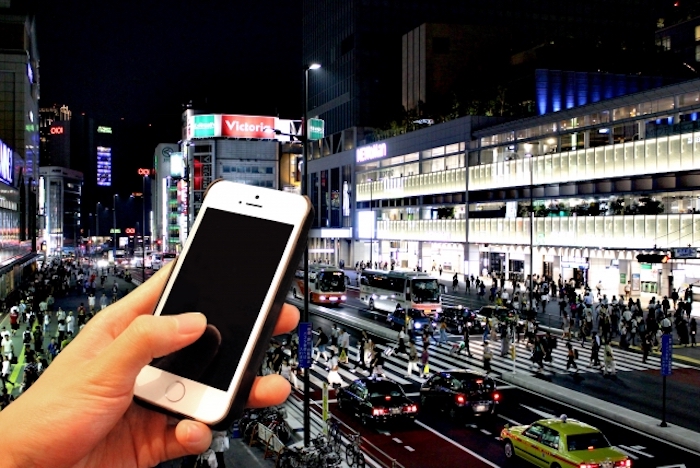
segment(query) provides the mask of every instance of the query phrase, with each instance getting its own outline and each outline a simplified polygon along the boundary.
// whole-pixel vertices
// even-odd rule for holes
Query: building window
[[[656,45],[661,47],[664,51],[667,51],[671,49],[671,37],[669,36],[664,36],[656,39]]]
[[[695,41],[700,41],[700,26],[696,26],[695,29]]]
[[[696,62],[700,62],[700,45],[696,45],[695,50],[695,60]]]

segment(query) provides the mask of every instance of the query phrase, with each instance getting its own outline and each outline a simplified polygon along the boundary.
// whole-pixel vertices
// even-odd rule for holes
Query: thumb
[[[200,313],[187,313],[178,315],[164,316],[143,315],[136,318],[130,324],[99,356],[100,368],[120,377],[120,381],[131,388],[139,372],[155,358],[164,356],[180,349],[196,341],[204,332],[206,325],[206,317]]]

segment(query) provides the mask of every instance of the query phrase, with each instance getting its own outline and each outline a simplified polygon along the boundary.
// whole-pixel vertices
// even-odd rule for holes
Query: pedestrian
[[[470,349],[470,326],[466,323],[463,330],[463,336],[464,346],[467,352],[467,354],[471,359],[472,355]]]
[[[424,346],[421,355],[421,360],[422,372],[421,376],[424,380],[429,374],[429,355],[428,346]]]
[[[384,359],[384,355],[379,348],[375,346],[372,352],[372,356],[370,362],[370,367],[369,372],[370,376],[378,376],[385,377],[385,374],[383,372]]]
[[[44,333],[48,333],[50,324],[51,318],[49,314],[45,314],[43,318],[43,329]]]
[[[567,352],[567,359],[566,368],[567,372],[572,366],[576,373],[578,372],[578,368],[576,362],[577,354],[578,356],[577,350],[573,349],[571,342],[566,342]]]
[[[216,458],[217,468],[225,468],[226,466],[224,455],[224,452],[229,449],[229,440],[226,431],[212,431],[212,440],[210,448],[214,453]]]
[[[546,353],[545,348],[543,341],[539,336],[535,336],[532,354],[531,358],[532,364],[531,366],[537,366],[539,372],[543,370],[543,360]]]
[[[493,353],[490,349],[488,341],[483,342],[483,356],[482,354],[483,362],[483,368],[487,374],[491,372],[491,361],[493,357]]]
[[[326,347],[328,342],[328,337],[323,331],[322,327],[317,327],[318,334],[319,334],[314,348],[317,353],[316,357],[313,359],[315,362],[319,360],[322,354],[326,363],[328,360],[328,356],[326,351]]]
[[[443,344],[447,344],[447,325],[445,321],[444,320],[440,322],[439,329],[439,333],[438,346],[440,346]]]
[[[88,306],[90,311],[94,313],[95,309],[95,301],[96,303],[95,295],[91,292],[88,297]]]
[[[330,344],[331,346],[338,347],[338,338],[340,330],[339,331],[338,325],[334,323],[331,329]]]
[[[348,352],[350,340],[350,337],[347,331],[343,327],[340,331],[338,338],[339,354],[339,362],[348,364]]]
[[[612,347],[610,342],[607,342],[605,346],[604,354],[605,352],[604,361],[605,366],[603,372],[605,376],[609,374],[616,375],[615,361]]]
[[[107,306],[108,301],[107,297],[105,293],[103,293],[100,299],[100,310],[104,310]]]
[[[333,350],[330,350],[330,354],[331,356],[329,366],[329,371],[327,376],[327,380],[329,384],[334,388],[338,388],[342,386],[343,380],[339,373],[339,361]]]
[[[690,337],[691,347],[696,347],[697,322],[695,317],[692,317],[689,325]]]
[[[398,342],[397,351],[396,349],[397,354],[407,354],[407,350],[405,344],[406,333],[405,332],[405,327],[402,327],[398,334]]]
[[[642,362],[646,363],[649,354],[652,348],[653,344],[651,333],[643,333],[641,339],[641,345],[643,353]]]
[[[600,338],[595,330],[593,330],[591,340],[592,341],[591,348],[591,352],[590,356],[589,365],[590,366],[600,367],[599,354],[601,347],[601,342]]]
[[[73,314],[73,311],[69,311],[68,315],[65,320],[66,326],[66,331],[71,334],[75,336],[75,330],[76,318]],[[84,310],[83,313],[84,315]]]
[[[14,354],[13,349],[13,345],[12,340],[10,336],[5,335],[0,342],[0,346],[2,350],[3,355],[9,358],[12,363]]]
[[[408,359],[407,372],[406,377],[412,376],[412,371],[415,369],[420,376],[420,372],[418,366],[418,354],[413,341],[409,342],[408,355]]]
[[[354,368],[350,370],[354,374],[359,366],[361,369],[366,369],[364,358],[365,347],[369,339],[366,331],[362,330],[360,338],[358,342],[358,346],[357,359]]]

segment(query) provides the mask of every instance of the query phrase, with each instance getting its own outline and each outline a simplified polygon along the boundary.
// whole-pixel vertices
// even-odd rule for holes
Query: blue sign
[[[312,360],[313,334],[312,324],[308,322],[301,322],[299,325],[299,347],[298,352],[299,368],[310,368]]]
[[[662,338],[661,349],[661,376],[670,376],[672,373],[672,334],[663,334],[661,338]]]

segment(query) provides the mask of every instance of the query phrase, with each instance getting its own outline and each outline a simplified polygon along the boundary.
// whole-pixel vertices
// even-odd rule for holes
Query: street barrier
[[[264,459],[274,456],[279,457],[280,454],[285,447],[285,445],[279,439],[274,432],[263,424],[258,422],[256,427],[254,436],[251,440],[251,445],[255,436],[265,446]]]

